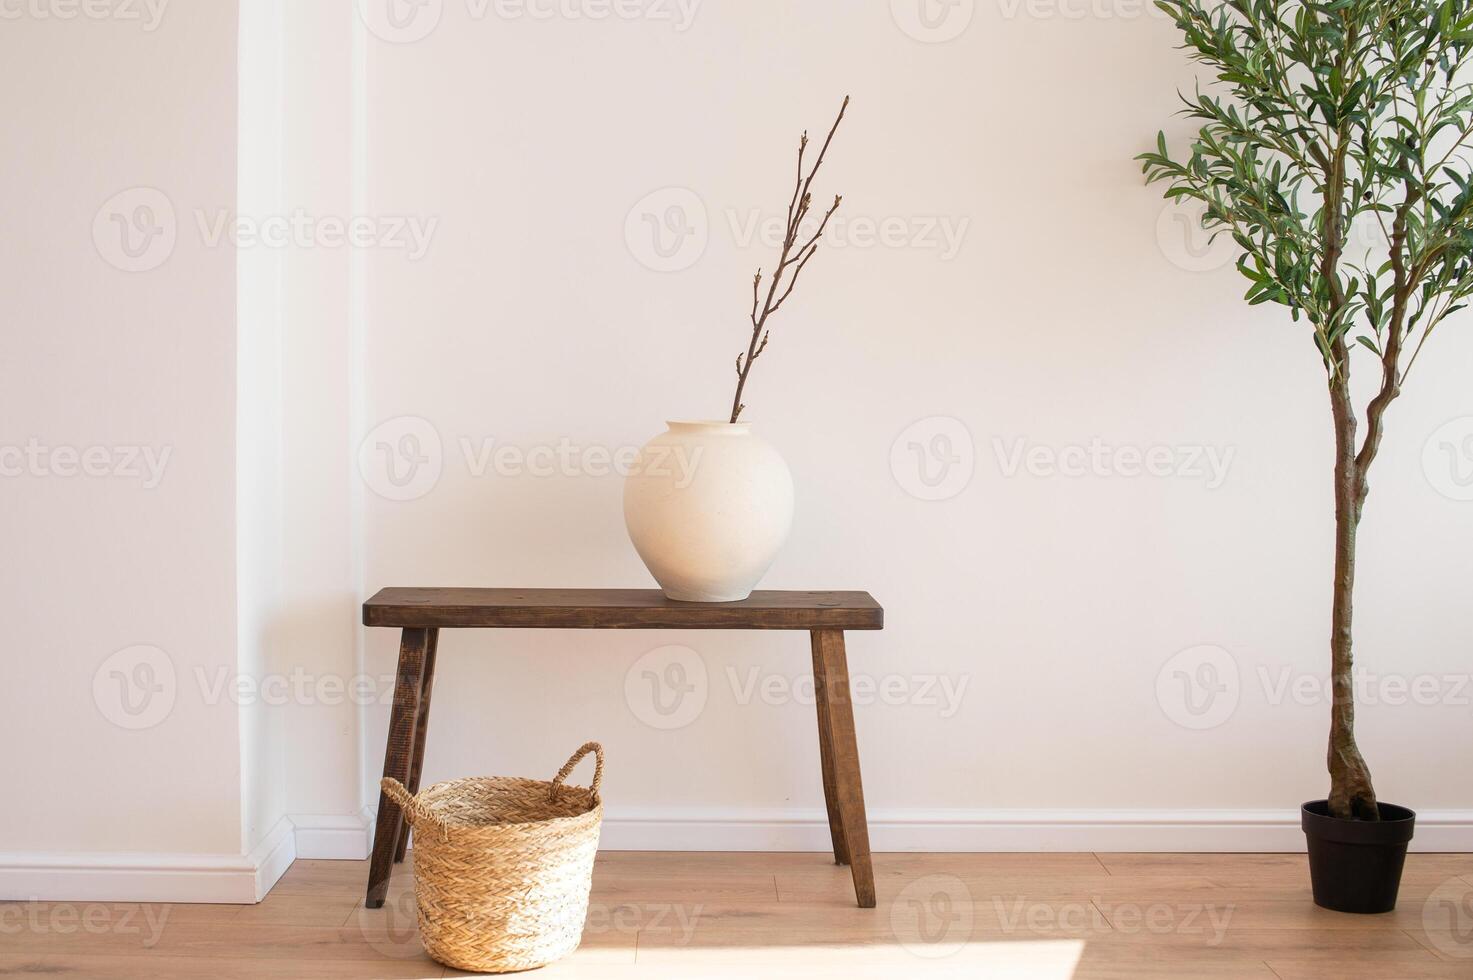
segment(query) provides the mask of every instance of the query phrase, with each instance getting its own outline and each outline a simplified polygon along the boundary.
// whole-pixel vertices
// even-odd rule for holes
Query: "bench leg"
[[[439,629],[430,629],[426,647],[420,697],[416,719],[412,761],[406,786],[411,794],[417,794],[420,789],[426,742],[426,737],[436,662]],[[403,863],[410,835],[409,829],[405,828],[399,833],[394,862]]]
[[[815,687],[820,733],[820,749],[824,764],[824,782],[836,859],[850,865],[859,907],[875,908],[876,899],[843,631],[825,629],[811,631]]]
[[[828,704],[820,690],[821,679],[826,675],[819,638],[819,632],[811,632],[812,656],[822,780],[834,857],[837,864],[846,865],[850,864],[839,803],[831,729],[832,722]]]
[[[405,628],[402,633],[394,697],[384,760],[384,775],[405,782],[409,780],[423,684],[424,668],[432,630],[420,628]],[[381,792],[379,802],[365,905],[369,908],[383,907],[399,837],[403,829],[401,809]]]

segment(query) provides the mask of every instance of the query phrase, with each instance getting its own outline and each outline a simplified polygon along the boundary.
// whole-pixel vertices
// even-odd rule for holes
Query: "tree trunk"
[[[1332,715],[1328,751],[1328,766],[1331,782],[1328,807],[1333,817],[1376,820],[1379,815],[1370,773],[1356,743],[1354,731],[1354,710],[1352,629],[1357,531],[1366,490],[1365,477],[1356,460],[1356,420],[1346,380],[1333,378],[1330,384],[1336,443],[1335,480],[1336,523],[1331,652]]]

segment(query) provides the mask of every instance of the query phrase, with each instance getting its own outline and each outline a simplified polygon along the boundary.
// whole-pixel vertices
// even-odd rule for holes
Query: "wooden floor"
[[[1278,978],[1284,980],[1331,978],[1473,978],[1473,855],[1411,855],[1397,912],[1369,917],[1334,914],[1312,906],[1302,855],[967,854],[876,854],[878,909],[856,909],[848,871],[818,854],[661,853],[607,852],[599,856],[584,943],[573,956],[536,974],[547,978],[841,977],[1073,978]],[[397,871],[384,909],[361,908],[367,862],[298,861],[260,906],[0,903],[0,976],[167,978],[257,977],[324,978],[425,978],[460,975],[425,958],[413,923],[412,854]]]

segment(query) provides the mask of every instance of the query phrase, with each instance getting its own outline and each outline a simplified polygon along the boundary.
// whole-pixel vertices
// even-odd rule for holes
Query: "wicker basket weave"
[[[604,763],[602,746],[592,741],[579,748],[551,782],[518,778],[471,778],[438,783],[412,797],[399,781],[385,777],[381,787],[402,809],[414,832],[414,876],[421,940],[428,955],[449,967],[478,972],[505,972],[541,967],[573,952],[582,938],[603,812],[599,793]],[[576,764],[592,751],[597,765],[590,788],[563,785]]]

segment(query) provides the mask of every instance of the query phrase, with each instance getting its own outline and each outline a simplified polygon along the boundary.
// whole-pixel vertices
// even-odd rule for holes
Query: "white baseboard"
[[[870,810],[868,823],[872,850],[925,852],[1048,851],[1161,852],[1292,852],[1305,850],[1298,808],[1291,810]],[[606,812],[600,846],[612,850],[824,851],[831,847],[827,819],[823,811],[650,809],[612,808]],[[1418,813],[1413,852],[1473,852],[1473,810],[1431,810]]]
[[[305,859],[362,860],[370,856],[376,807],[365,807],[358,815],[292,815],[290,819],[295,827],[296,856]]]
[[[250,854],[50,853],[22,853],[0,854],[0,900],[21,901],[208,903],[252,904],[261,900],[295,859],[293,827],[284,817]]]
[[[354,816],[284,816],[249,854],[59,853],[0,853],[0,901],[135,902],[253,904],[263,899],[297,857],[360,860],[369,857],[372,837],[371,809]]]
[[[283,817],[245,859],[254,869],[254,890],[251,902],[259,902],[264,899],[280,878],[290,867],[296,858],[296,840],[294,827],[288,818]]]

